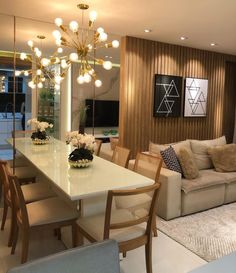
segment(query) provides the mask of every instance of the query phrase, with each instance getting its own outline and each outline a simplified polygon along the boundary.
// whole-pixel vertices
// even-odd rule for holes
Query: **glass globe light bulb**
[[[91,11],[89,15],[89,18],[91,22],[94,22],[96,20],[97,16],[97,12],[95,11]]]
[[[72,61],[77,61],[78,59],[78,54],[76,53],[72,53],[69,55],[69,59]]]
[[[63,24],[63,20],[60,18],[56,18],[54,21],[57,26],[59,27]]]
[[[89,52],[91,52],[93,48],[94,47],[90,44],[88,44],[87,47]]]
[[[91,69],[88,73],[91,75],[93,75],[95,71],[93,70],[95,69]]]
[[[54,79],[57,84],[61,84],[59,83],[64,79],[59,75],[57,75],[57,77],[56,75]]]
[[[34,41],[30,40],[27,42],[28,46],[33,47],[33,42]]]
[[[21,73],[21,71],[15,71],[15,76],[19,76]]]
[[[78,24],[76,21],[71,21],[69,25],[69,27],[72,32],[77,32],[78,30],[79,25]]]
[[[112,43],[112,47],[114,48],[118,48],[119,46],[119,41],[117,40],[113,40]]]
[[[81,75],[77,77],[77,80],[78,84],[83,84],[84,82],[84,77]]]
[[[57,46],[61,46],[61,42],[60,38],[58,39],[56,39],[56,44]]]
[[[63,52],[63,48],[59,47],[57,50],[58,53],[62,53]]]
[[[41,62],[42,66],[46,67],[47,66],[50,64],[50,60],[46,58],[42,58]]]
[[[39,52],[39,50],[36,46],[34,49],[35,54],[38,50]]]
[[[84,82],[88,83],[91,82],[91,78],[92,79],[90,75],[88,74],[90,73],[85,73],[84,76]]]
[[[39,50],[35,53],[38,58],[40,58],[42,54],[43,53]]]
[[[103,64],[103,68],[107,70],[113,69],[112,68],[112,63],[109,61],[104,61]]]
[[[41,82],[40,81],[37,85],[38,88],[43,88],[43,83]]]
[[[60,85],[59,84],[55,84],[54,86],[55,90],[60,90]]]
[[[101,80],[98,80],[98,78],[95,82],[95,86],[99,88],[100,86],[101,88],[102,84]]]
[[[97,30],[98,33],[100,34],[104,32],[104,29],[101,27],[100,26]]]
[[[56,40],[57,40],[61,38],[61,34],[60,31],[56,30],[55,29],[52,33],[52,34]]]
[[[99,38],[100,41],[105,42],[107,40],[108,36],[105,32],[101,32],[103,33],[100,33]]]
[[[37,75],[41,75],[42,73],[42,72],[39,68],[36,73]]]
[[[24,73],[24,76],[28,76],[29,74],[28,70],[27,72],[26,70]]]
[[[44,82],[46,82],[44,81],[46,80],[44,76],[42,79],[41,77],[41,81]]]
[[[61,67],[64,69],[68,67],[67,63],[65,59],[62,59],[61,62]]]
[[[27,57],[26,53],[21,53],[20,55],[20,59],[23,60],[27,59]]]

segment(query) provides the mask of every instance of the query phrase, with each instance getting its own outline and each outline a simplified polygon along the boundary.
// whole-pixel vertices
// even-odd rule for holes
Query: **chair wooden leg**
[[[84,238],[82,234],[77,230],[77,246],[83,246],[84,244]]]
[[[2,217],[1,230],[4,230],[6,219],[8,211],[8,204],[7,206],[6,202],[4,202],[3,214]]]
[[[11,247],[12,246],[14,234],[16,225],[17,225],[16,221],[16,217],[14,212],[12,208],[11,222],[10,232],[9,236],[8,245],[8,247]]]
[[[150,238],[149,241],[145,246],[145,250],[146,266],[146,272],[148,273],[152,273],[152,241]]]
[[[77,246],[77,235],[78,237],[77,232],[77,227],[76,223],[73,223],[71,229],[72,227],[72,246],[75,247]]]
[[[57,230],[57,236],[58,240],[61,240],[61,229],[59,227]]]
[[[11,254],[14,254],[15,252],[16,244],[17,244],[19,229],[17,224],[14,229],[13,235],[13,239],[12,244]]]
[[[153,226],[152,229],[154,237],[158,237],[157,229],[156,218],[153,222]]]
[[[22,251],[21,262],[22,264],[26,262],[28,257],[29,241],[29,229],[23,229],[22,236]]]

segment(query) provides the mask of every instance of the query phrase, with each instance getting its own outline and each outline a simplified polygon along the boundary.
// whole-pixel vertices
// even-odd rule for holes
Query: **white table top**
[[[188,273],[235,273],[236,271],[236,252],[234,252],[230,254],[219,259],[202,266]]]
[[[68,156],[73,149],[70,145],[66,145],[64,142],[54,139],[50,139],[50,144],[42,145],[34,145],[30,138],[16,138],[15,143],[17,152],[18,151],[24,156],[37,168],[59,188],[72,200],[78,200],[104,193],[113,189],[123,189],[140,187],[149,185],[154,183],[154,181],[148,178],[103,159],[99,157],[95,156],[91,165],[87,168],[75,169],[77,168],[70,168],[68,161]],[[12,139],[7,141],[12,144]]]

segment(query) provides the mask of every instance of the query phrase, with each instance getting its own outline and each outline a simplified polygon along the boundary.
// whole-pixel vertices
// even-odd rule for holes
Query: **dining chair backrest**
[[[112,159],[111,161],[116,164],[122,167],[123,167],[127,168],[128,164],[128,163],[130,156],[131,151],[128,149],[123,147],[117,146],[116,146],[114,151],[113,152]]]
[[[16,131],[12,131],[12,137],[18,138],[23,137],[30,137],[31,135],[34,131],[32,130],[14,130]]]
[[[101,148],[102,142],[102,140],[97,139],[95,140],[96,146],[94,152],[95,155],[98,156],[99,156]]]
[[[19,222],[20,221],[22,225],[22,226],[29,227],[29,222],[27,210],[25,201],[21,187],[19,182],[17,176],[10,174],[8,174],[8,177],[11,194],[12,198],[12,202],[13,208],[17,216]]]
[[[111,231],[117,229],[121,229],[139,225],[142,223],[147,222],[146,227],[145,236],[150,236],[152,231],[152,223],[154,219],[155,208],[157,202],[160,185],[159,183],[155,183],[152,185],[140,188],[128,190],[111,190],[108,192],[106,209],[104,231],[104,239],[108,239]],[[139,198],[139,195],[142,195],[146,193],[152,196],[147,209],[147,204],[145,204],[145,208],[143,209],[139,206],[136,211],[131,208],[129,202],[128,203],[129,198],[134,197]],[[123,202],[127,204],[127,208],[123,207],[122,209],[118,210],[112,210],[112,202],[115,202],[115,197],[127,199],[127,202]],[[112,212],[120,212],[119,217],[112,217]]]
[[[158,182],[162,165],[163,161],[162,158],[148,154],[142,153],[138,153],[135,160],[134,171],[144,176],[148,177],[156,182]]]
[[[4,199],[11,203],[10,193],[10,189],[8,175],[10,173],[10,169],[8,165],[8,162],[4,160],[0,160],[0,178],[3,185]]]

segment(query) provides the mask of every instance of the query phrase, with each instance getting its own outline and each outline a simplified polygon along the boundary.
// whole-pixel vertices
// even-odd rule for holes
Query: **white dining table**
[[[52,138],[49,144],[41,145],[34,145],[30,138],[15,138],[15,149],[29,161],[52,183],[58,188],[72,201],[76,201],[92,197],[106,193],[110,190],[117,189],[125,189],[142,187],[153,184],[153,180],[125,168],[119,166],[109,161],[103,159],[97,156],[95,156],[90,166],[86,168],[74,168],[69,166],[68,160],[68,156],[74,148],[62,141]],[[9,144],[13,144],[13,139],[8,139]]]

